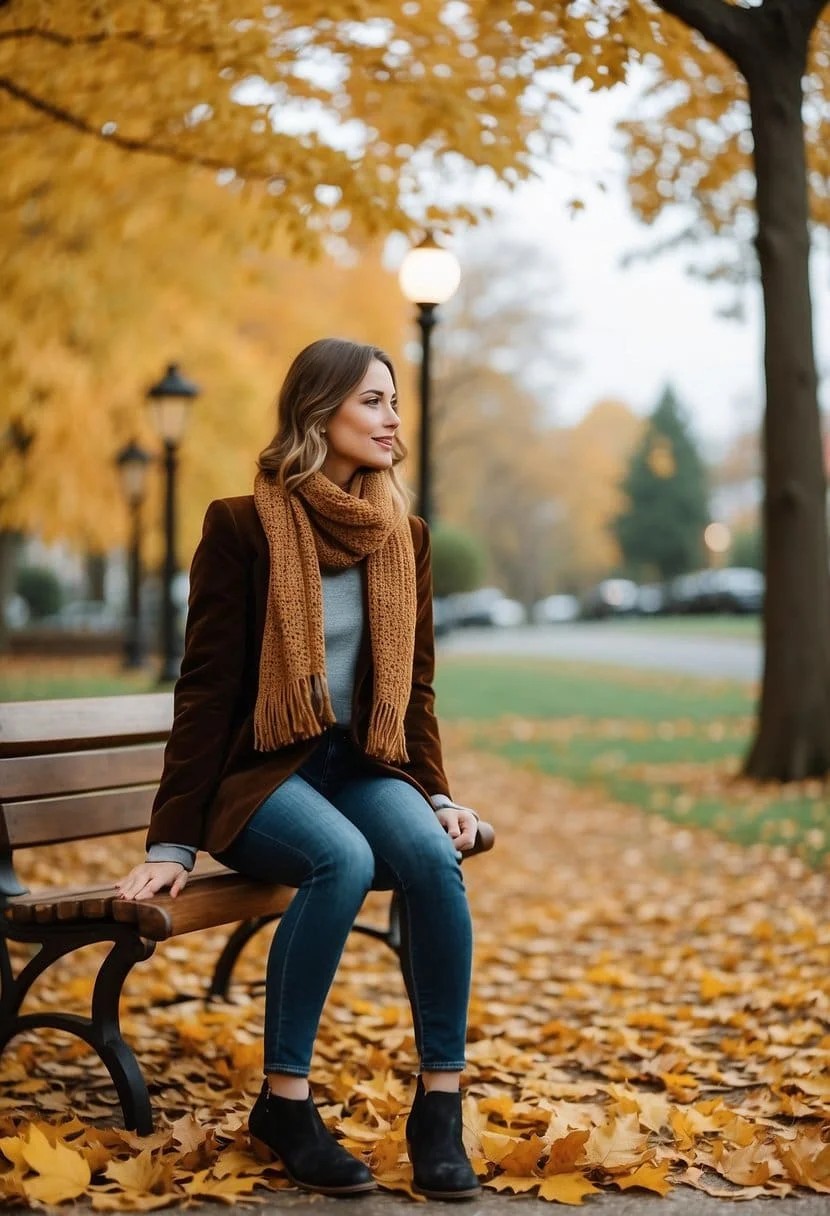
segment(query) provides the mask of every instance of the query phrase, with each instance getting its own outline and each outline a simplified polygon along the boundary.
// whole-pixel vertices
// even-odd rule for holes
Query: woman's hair
[[[289,493],[322,467],[328,450],[322,433],[329,419],[363,379],[373,361],[378,360],[389,370],[393,383],[397,387],[394,369],[390,357],[377,347],[336,338],[325,338],[313,342],[297,355],[289,368],[278,397],[278,429],[271,443],[259,454],[258,463],[259,470],[275,472],[279,485]],[[393,495],[403,517],[409,510],[410,496],[397,474],[394,466],[405,458],[407,450],[396,433],[393,448],[393,467],[387,471]]]

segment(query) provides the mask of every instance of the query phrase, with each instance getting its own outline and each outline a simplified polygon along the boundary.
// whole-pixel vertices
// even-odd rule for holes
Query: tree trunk
[[[825,505],[826,497],[809,283],[809,220],[802,108],[802,85],[807,41],[773,39],[774,26],[767,26],[745,71],[749,85],[757,180],[758,248],[765,315],[766,408],[764,429],[766,486],[764,512],[767,589],[764,622],[765,661],[757,734],[744,766],[747,774],[757,778],[789,781],[830,772],[830,583]]]
[[[0,653],[8,650],[10,642],[9,629],[6,622],[5,609],[7,600],[14,593],[17,570],[18,555],[23,538],[21,532],[0,529]]]

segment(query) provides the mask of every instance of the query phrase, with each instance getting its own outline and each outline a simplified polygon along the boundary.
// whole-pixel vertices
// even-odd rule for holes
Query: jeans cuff
[[[276,1064],[272,1065],[265,1063],[264,1068],[264,1074],[281,1073],[299,1077],[307,1077],[309,1074],[309,1069],[296,1066]]]
[[[441,1062],[433,1063],[421,1062],[421,1072],[428,1071],[464,1071],[466,1067],[466,1061],[459,1062],[455,1061],[449,1062]]]

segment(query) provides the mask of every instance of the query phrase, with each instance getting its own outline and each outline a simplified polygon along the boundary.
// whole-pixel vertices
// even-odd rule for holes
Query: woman
[[[408,500],[394,468],[402,458],[394,370],[386,354],[370,346],[325,338],[298,354],[280,391],[277,435],[261,455],[253,495],[211,502],[193,561],[184,659],[175,691],[175,714],[148,836],[148,858],[117,885],[123,898],[145,899],[168,887],[174,898],[183,888],[199,847],[250,878],[295,886],[298,890],[275,933],[266,974],[265,1081],[248,1123],[256,1153],[279,1158],[296,1185],[329,1195],[352,1194],[373,1188],[371,1173],[329,1134],[311,1098],[307,1078],[321,1011],[351,926],[370,887],[401,892],[404,976],[410,1000],[421,1069],[406,1131],[416,1189],[432,1198],[468,1198],[480,1191],[462,1145],[459,1075],[463,1067],[471,956],[471,923],[458,859],[475,841],[477,815],[450,800],[433,706],[433,648],[429,543],[424,521],[407,516]]]

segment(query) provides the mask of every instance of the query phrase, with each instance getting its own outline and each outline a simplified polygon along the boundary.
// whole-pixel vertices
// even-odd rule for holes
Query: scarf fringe
[[[406,747],[403,719],[395,706],[388,702],[380,701],[373,708],[369,725],[366,749],[368,754],[378,759],[396,763],[408,762],[409,758]]]
[[[254,724],[254,746],[256,751],[274,751],[293,741],[315,737],[336,720],[331,704],[326,677],[311,674],[274,689],[262,690],[255,707]]]

